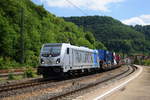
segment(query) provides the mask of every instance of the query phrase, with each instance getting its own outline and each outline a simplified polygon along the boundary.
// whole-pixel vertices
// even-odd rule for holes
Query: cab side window
[[[69,48],[67,48],[67,54],[69,54]]]

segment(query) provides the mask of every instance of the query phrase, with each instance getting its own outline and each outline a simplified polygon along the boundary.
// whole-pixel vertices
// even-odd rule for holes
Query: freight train
[[[106,50],[96,50],[90,49],[86,47],[82,47],[76,46],[66,43],[47,43],[42,46],[40,54],[40,65],[38,68],[38,74],[42,74],[44,78],[46,78],[52,76],[56,76],[68,74],[71,75],[79,73],[87,73],[93,71],[97,72],[95,71],[106,70],[111,69],[119,65],[120,61],[120,56]]]

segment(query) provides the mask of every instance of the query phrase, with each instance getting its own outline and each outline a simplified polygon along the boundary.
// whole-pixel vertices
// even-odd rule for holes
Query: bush
[[[141,64],[141,60],[136,58],[134,62],[134,64],[142,65]]]
[[[16,62],[16,61],[11,59],[10,57],[4,57],[6,58],[0,57],[0,69],[6,69],[15,68],[20,66],[20,64]]]
[[[26,53],[26,55],[29,55],[26,57],[26,61],[25,64],[30,66],[37,67],[39,63],[39,57],[35,55],[33,51],[28,50]]]
[[[14,80],[15,78],[16,77],[12,74],[14,73],[9,73],[8,76],[8,80]]]
[[[93,47],[93,46],[90,42],[83,38],[79,38],[77,42],[78,45],[80,46],[87,47],[92,49]]]
[[[142,63],[143,65],[150,66],[150,59],[146,59],[148,60],[143,60]]]
[[[31,78],[36,76],[35,71],[34,73],[33,68],[29,67],[25,70],[24,75],[24,77]]]

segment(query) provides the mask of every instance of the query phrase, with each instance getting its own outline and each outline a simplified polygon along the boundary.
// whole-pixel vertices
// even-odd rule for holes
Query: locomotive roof
[[[95,50],[91,49],[87,48],[88,47],[78,46],[70,45],[70,48],[78,50],[79,50],[83,51],[81,50],[86,51],[93,52]]]
[[[63,45],[67,47],[74,48],[74,49],[87,51],[93,52],[95,50],[90,49],[86,47],[80,46],[76,46],[72,45],[69,43],[47,43],[43,45]]]
[[[43,45],[60,45],[64,44],[71,45],[68,43],[46,43]]]

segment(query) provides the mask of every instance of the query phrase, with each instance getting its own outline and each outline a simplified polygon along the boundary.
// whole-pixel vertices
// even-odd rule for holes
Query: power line
[[[81,11],[84,15],[88,16],[88,14],[83,11],[83,10],[73,3],[71,1],[67,0],[65,0],[76,8],[80,10],[80,13]]]

